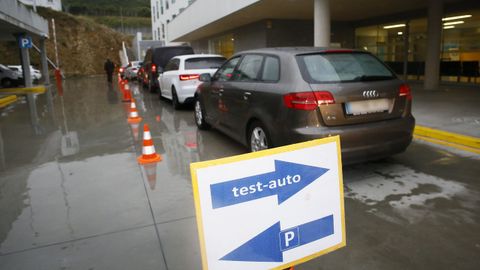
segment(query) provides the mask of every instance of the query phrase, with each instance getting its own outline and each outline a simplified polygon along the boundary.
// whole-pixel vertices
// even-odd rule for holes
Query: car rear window
[[[185,60],[185,69],[189,70],[190,69],[218,69],[226,60],[226,58],[220,57],[204,57],[200,58],[193,58]]]
[[[299,55],[297,58],[303,76],[306,81],[310,83],[325,83],[346,82],[367,81],[390,80],[396,78],[394,74],[379,60],[373,56],[367,53],[321,53],[319,54]]]

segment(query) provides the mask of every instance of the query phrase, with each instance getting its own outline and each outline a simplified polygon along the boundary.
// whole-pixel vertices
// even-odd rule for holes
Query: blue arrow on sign
[[[224,207],[270,196],[277,195],[278,200],[278,204],[280,204],[288,199],[310,184],[328,171],[330,169],[283,161],[275,160],[275,171],[220,183],[214,184],[210,186],[211,191],[212,205],[213,209]]]
[[[280,228],[280,222],[278,222],[242,245],[221,258],[220,260],[233,261],[275,262],[283,262],[283,252],[287,250],[301,246],[310,243],[328,236],[334,234],[334,229],[333,214],[319,219],[294,227],[282,231]]]

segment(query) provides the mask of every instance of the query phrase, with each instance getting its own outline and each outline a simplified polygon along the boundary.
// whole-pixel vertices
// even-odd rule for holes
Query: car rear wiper
[[[363,76],[358,76],[351,80],[354,81],[371,81],[388,80],[395,78],[391,76],[390,76],[372,75],[361,75]]]

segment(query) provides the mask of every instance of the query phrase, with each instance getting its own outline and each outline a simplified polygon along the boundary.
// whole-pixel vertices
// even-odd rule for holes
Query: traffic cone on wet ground
[[[127,121],[132,124],[134,123],[138,123],[142,121],[142,118],[140,117],[136,108],[135,100],[133,98],[131,101],[129,113],[128,119]]]
[[[157,163],[149,163],[141,166],[144,168],[146,176],[149,186],[151,190],[154,190],[156,186],[156,179],[157,167]]]
[[[156,153],[155,149],[148,125],[144,123],[143,144],[142,150],[142,154],[139,158],[138,156],[138,161],[140,164],[144,164],[157,162],[162,160],[161,156]]]
[[[124,83],[123,99],[122,101],[125,102],[130,102],[132,99],[129,86],[127,82],[125,85]]]
[[[132,123],[130,124],[134,138],[135,142],[136,141],[138,140],[139,130],[139,124],[137,123]]]

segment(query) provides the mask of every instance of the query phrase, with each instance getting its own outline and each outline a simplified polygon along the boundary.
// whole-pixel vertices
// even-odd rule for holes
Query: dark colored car
[[[228,60],[211,78],[209,74],[202,74],[199,79],[204,82],[196,91],[195,108],[195,120],[198,127],[204,129],[212,126],[255,151],[335,135],[340,135],[344,163],[354,163],[386,157],[404,151],[411,142],[415,120],[411,113],[412,98],[410,88],[400,80],[396,76],[384,63],[368,52],[354,50],[319,48],[269,48],[238,53]]]
[[[180,55],[194,54],[193,49],[189,46],[167,46],[165,47],[153,47],[147,50],[143,63],[144,63],[144,77],[145,75],[144,85],[152,92],[156,92],[159,88],[158,75],[164,71],[166,65],[172,57]]]

